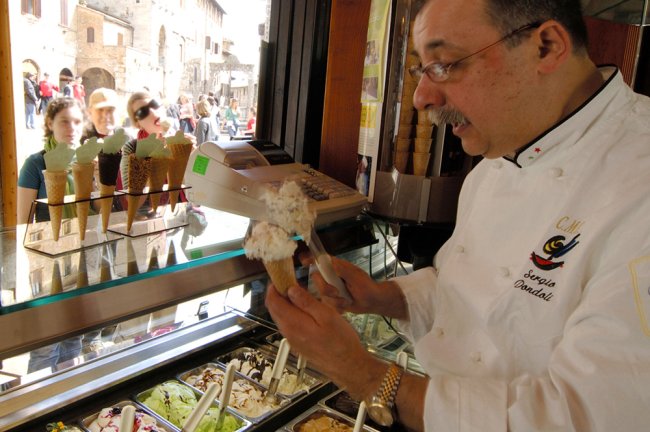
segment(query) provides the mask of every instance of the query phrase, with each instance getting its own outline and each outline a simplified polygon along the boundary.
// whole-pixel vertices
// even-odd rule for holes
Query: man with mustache
[[[349,263],[333,258],[334,267],[354,299],[347,303],[318,275],[313,276],[323,301],[316,300],[300,287],[291,287],[285,299],[270,286],[265,302],[282,335],[313,365],[356,398],[367,401],[371,417],[389,423],[395,420],[414,430],[447,431],[579,431],[646,430],[650,421],[650,310],[650,224],[650,98],[633,93],[615,67],[596,67],[586,52],[587,36],[579,0],[428,0],[416,18],[412,37],[422,65],[410,71],[420,79],[413,98],[416,109],[429,109],[438,120],[451,123],[467,154],[485,157],[467,177],[461,193],[455,231],[429,267],[405,276],[378,283]],[[348,323],[337,312],[345,310],[357,313],[378,313],[396,320],[413,344],[416,358],[428,375],[420,377],[383,362],[367,352]]]

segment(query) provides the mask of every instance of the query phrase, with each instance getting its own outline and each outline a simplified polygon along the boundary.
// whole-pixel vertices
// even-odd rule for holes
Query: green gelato
[[[123,129],[120,128],[115,130],[113,134],[104,138],[103,143],[103,147],[102,152],[108,154],[115,154],[121,151],[122,147],[129,141],[129,137],[128,137]]]
[[[79,164],[86,164],[92,162],[95,158],[102,148],[102,144],[98,141],[97,137],[92,137],[86,140],[83,145],[76,149],[76,159]]]
[[[45,161],[46,169],[50,171],[62,171],[67,169],[71,161],[75,154],[75,150],[69,147],[67,144],[63,143],[64,144],[59,144],[52,150],[45,153],[43,157]]]
[[[154,133],[145,138],[137,141],[136,154],[137,158],[143,158],[150,157],[152,153],[158,152],[164,147],[164,142],[156,138]]]
[[[149,396],[142,403],[176,426],[181,428],[197,403],[197,398],[191,388],[176,381],[169,381],[155,387]],[[226,414],[222,427],[217,431],[215,427],[218,420],[218,408],[210,408],[197,427],[195,432],[234,432],[242,426],[239,420],[229,414]]]

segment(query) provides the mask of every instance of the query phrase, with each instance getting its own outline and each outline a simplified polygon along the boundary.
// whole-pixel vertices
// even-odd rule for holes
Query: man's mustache
[[[456,110],[445,108],[427,108],[427,113],[431,122],[437,126],[440,126],[446,124],[452,124],[452,125],[468,123],[466,119],[463,114]]]

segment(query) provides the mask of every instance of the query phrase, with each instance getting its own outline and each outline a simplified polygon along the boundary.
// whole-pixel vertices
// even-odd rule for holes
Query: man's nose
[[[429,107],[441,107],[445,105],[446,101],[444,93],[441,84],[435,83],[425,76],[423,76],[419,81],[413,96],[413,105],[418,110],[423,110]]]

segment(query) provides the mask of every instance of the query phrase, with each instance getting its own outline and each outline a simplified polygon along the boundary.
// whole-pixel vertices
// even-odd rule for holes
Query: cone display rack
[[[134,193],[123,190],[118,191],[127,197],[128,203],[136,203],[138,208],[134,211],[135,216],[129,227],[127,210],[111,214],[111,221],[107,231],[118,235],[132,238],[152,234],[185,226],[188,224],[184,205],[178,205],[172,211],[168,198],[170,194],[178,195],[181,191],[191,188],[185,185],[175,188],[164,185],[161,190],[151,191],[149,187],[145,187],[142,193]],[[155,211],[151,204],[153,195],[159,203]]]
[[[178,193],[190,187],[184,185],[178,188],[169,188],[166,184],[161,190],[149,192],[149,188],[145,188],[141,194],[131,194],[125,191],[115,191],[112,196],[101,195],[99,191],[94,191],[88,199],[76,199],[74,194],[65,196],[63,202],[58,204],[48,204],[48,199],[38,199],[33,201],[30,212],[29,220],[33,221],[38,204],[43,205],[50,209],[60,210],[63,216],[58,231],[58,240],[54,240],[55,234],[51,221],[33,222],[27,224],[23,244],[25,248],[47,256],[54,257],[104,244],[115,242],[125,237],[138,237],[186,226],[188,223],[184,205],[178,205],[172,212],[167,197],[170,192]],[[127,211],[113,211],[109,216],[108,229],[104,230],[100,211],[102,202],[116,197],[122,201],[127,201],[127,197],[138,196],[142,204],[149,204],[153,193],[160,199],[160,204],[155,211],[147,212],[144,205],[140,206],[140,211],[132,224],[131,229],[127,231]],[[83,203],[87,203],[89,207],[95,209],[94,214],[89,214],[85,227],[85,232],[81,236],[79,223],[75,210]]]
[[[23,241],[23,246],[27,249],[52,257],[70,253],[102,244],[117,241],[122,237],[112,233],[102,233],[101,226],[101,217],[99,213],[87,216],[84,235],[80,235],[80,226],[76,214],[77,205],[86,203],[90,207],[99,209],[99,200],[107,197],[100,197],[100,193],[96,191],[91,194],[90,198],[84,199],[76,199],[74,195],[66,195],[62,203],[56,204],[48,204],[48,199],[38,199],[33,201],[30,211],[29,221],[33,221],[38,203],[59,210],[63,216],[58,227],[58,239],[54,240],[54,232],[51,221],[31,222],[27,224]],[[123,194],[115,192],[114,197]]]

